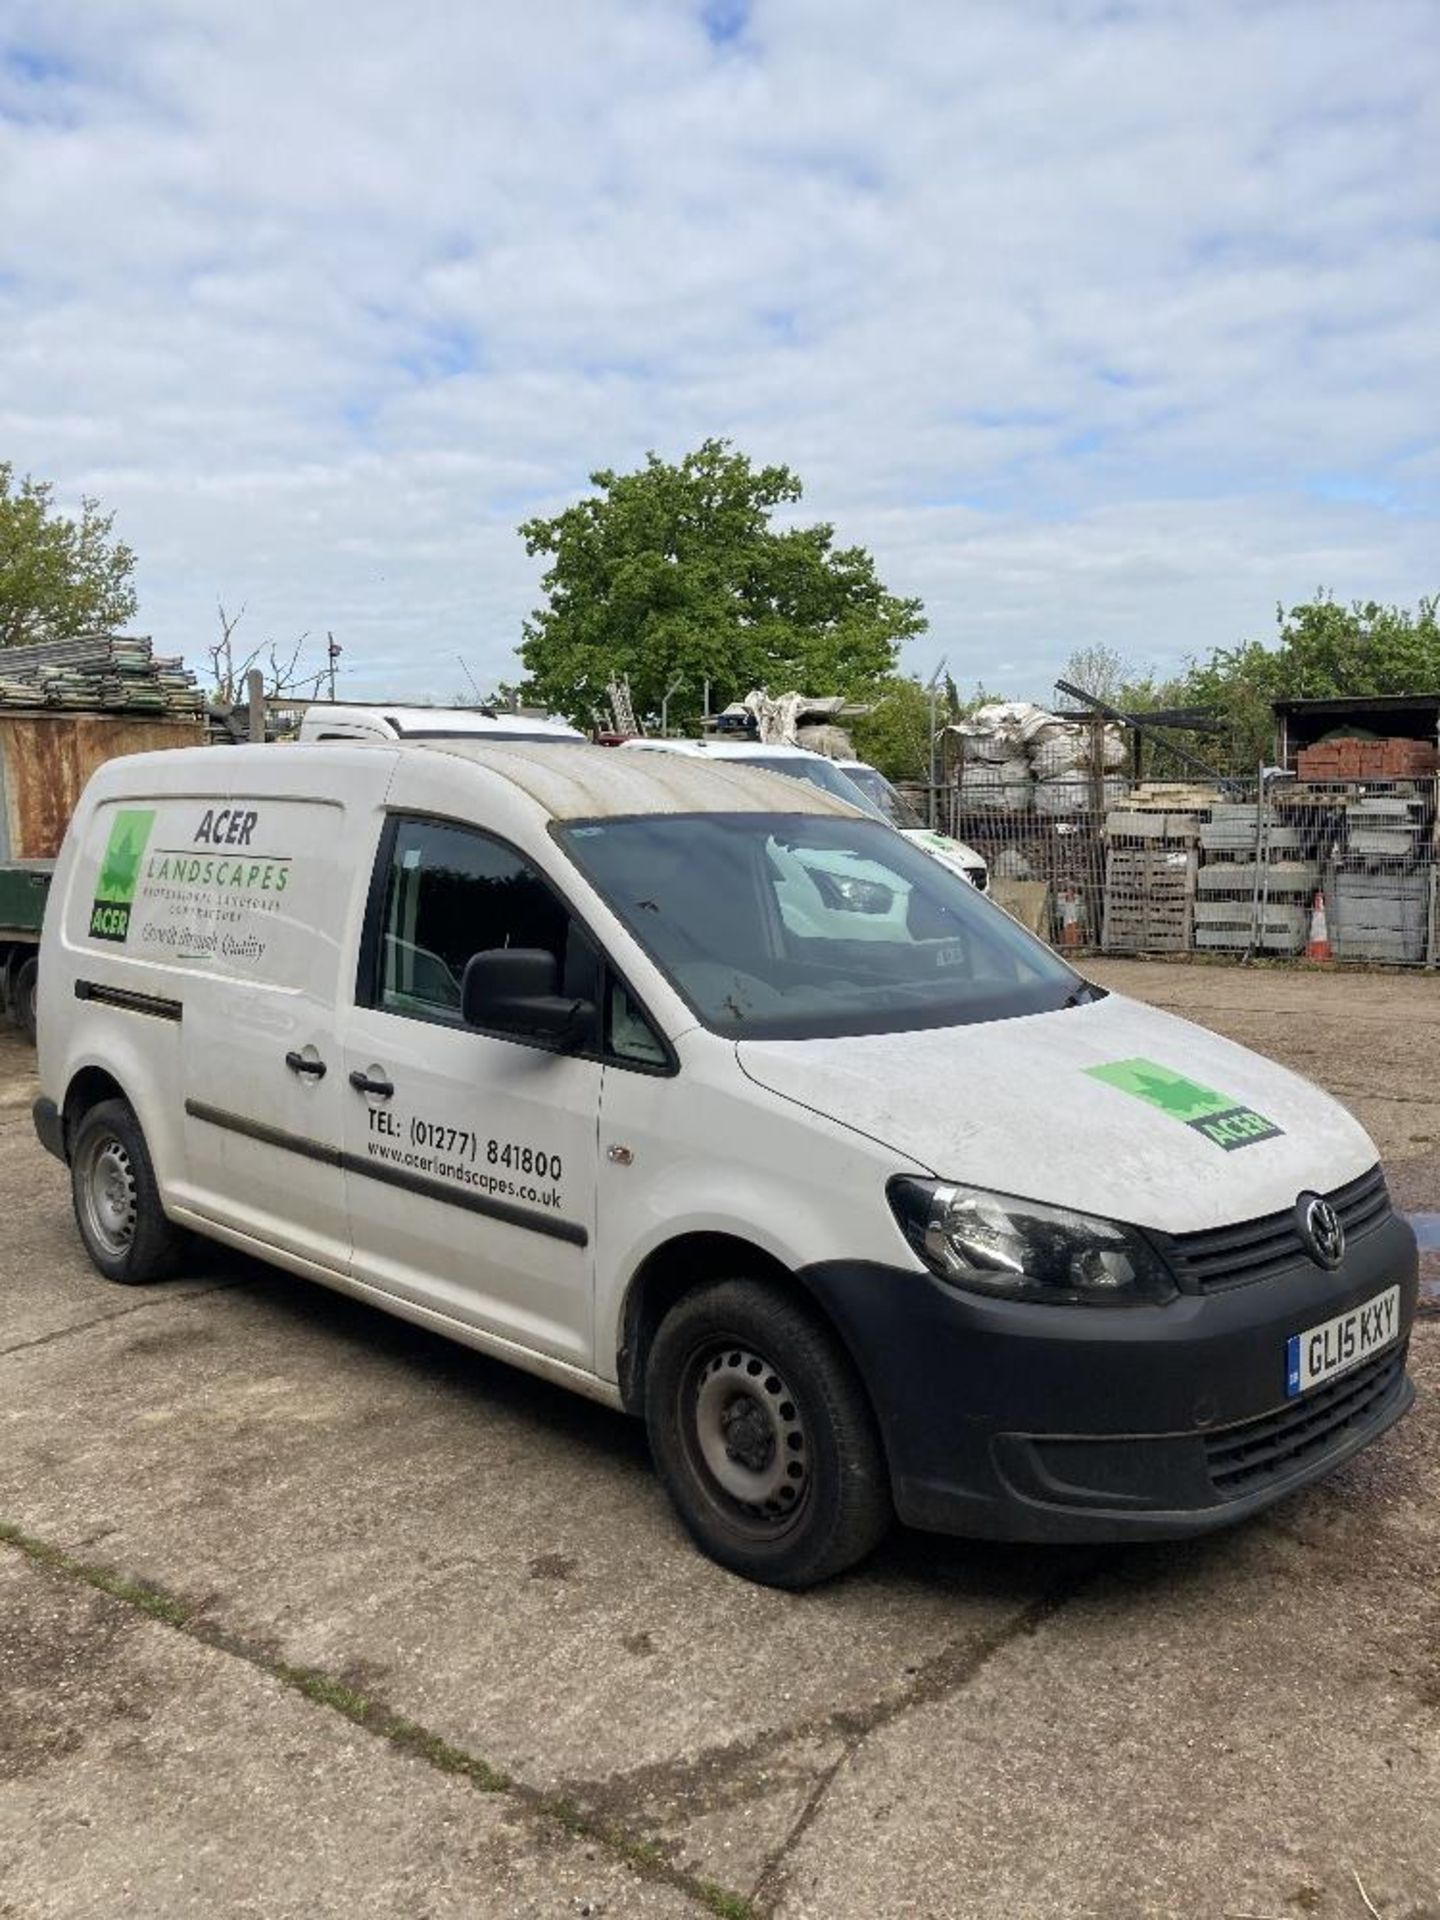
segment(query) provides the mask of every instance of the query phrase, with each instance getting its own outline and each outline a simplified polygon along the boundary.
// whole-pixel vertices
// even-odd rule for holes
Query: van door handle
[[[300,1052],[292,1050],[285,1054],[285,1063],[293,1072],[318,1079],[323,1078],[327,1070],[324,1062],[318,1059],[309,1057]]]
[[[382,1079],[373,1079],[359,1069],[350,1071],[349,1078],[351,1086],[358,1092],[388,1099],[393,1096],[395,1089],[392,1082]]]

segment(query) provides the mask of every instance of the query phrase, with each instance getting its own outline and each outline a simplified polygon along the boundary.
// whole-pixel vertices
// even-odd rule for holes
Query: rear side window
[[[570,935],[571,917],[542,877],[516,853],[472,829],[431,821],[401,819],[393,829],[375,970],[374,1003],[389,1011],[430,1019],[460,1021],[461,984],[467,963],[476,953],[499,948],[537,948],[552,953],[565,971]]]

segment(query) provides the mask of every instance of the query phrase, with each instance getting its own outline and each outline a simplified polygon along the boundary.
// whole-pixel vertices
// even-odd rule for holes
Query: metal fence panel
[[[993,895],[1061,949],[1140,954],[1206,952],[1302,957],[1322,925],[1331,956],[1340,961],[1433,967],[1440,963],[1440,850],[1437,846],[1436,778],[1323,782],[1286,779],[1227,783],[1131,782],[1099,766],[1076,777],[1021,781],[1012,767],[969,763],[952,782],[915,796],[934,805],[937,824],[981,853],[989,863]]]

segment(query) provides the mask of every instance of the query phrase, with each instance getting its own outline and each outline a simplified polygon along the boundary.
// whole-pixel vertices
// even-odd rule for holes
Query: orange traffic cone
[[[1332,955],[1328,931],[1327,913],[1323,891],[1317,890],[1314,895],[1309,936],[1306,951],[1306,959],[1316,962],[1330,962]]]

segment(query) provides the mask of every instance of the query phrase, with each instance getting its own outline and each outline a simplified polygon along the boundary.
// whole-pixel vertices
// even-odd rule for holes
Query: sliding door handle
[[[374,1078],[357,1069],[349,1074],[350,1085],[358,1092],[384,1099],[390,1099],[395,1091],[393,1083],[386,1079]]]

